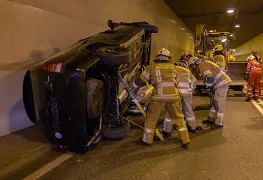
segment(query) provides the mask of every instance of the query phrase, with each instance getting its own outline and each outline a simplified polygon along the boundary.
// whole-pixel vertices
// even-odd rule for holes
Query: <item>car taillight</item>
[[[63,64],[64,63],[53,63],[49,64],[47,63],[43,65],[42,64],[42,68],[44,71],[53,72],[61,73],[62,68]]]

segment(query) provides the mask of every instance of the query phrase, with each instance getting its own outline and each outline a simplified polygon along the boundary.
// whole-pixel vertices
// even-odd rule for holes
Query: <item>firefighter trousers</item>
[[[192,94],[188,95],[182,95],[182,105],[183,113],[188,124],[192,129],[196,129],[196,121],[194,112],[192,106]]]
[[[253,91],[253,84],[254,86],[255,93],[254,98],[257,99],[259,98],[260,82],[262,76],[262,72],[260,71],[254,71],[253,73],[253,70],[249,76],[247,86],[247,95],[250,99],[252,97]]]
[[[154,100],[156,101],[151,100],[148,107],[147,116],[145,122],[145,128],[142,140],[146,143],[151,144],[153,143],[154,131],[155,131],[158,120],[163,109],[165,109],[168,113],[176,127],[178,131],[179,137],[182,141],[183,144],[189,143],[190,141],[188,132],[185,121],[184,120],[184,116],[182,112],[182,104],[180,100],[171,102],[161,102]]]
[[[210,109],[208,120],[218,125],[219,125],[223,126],[224,122],[225,110],[227,94],[229,86],[230,85],[225,85],[215,88],[213,96],[213,104],[211,108]]]

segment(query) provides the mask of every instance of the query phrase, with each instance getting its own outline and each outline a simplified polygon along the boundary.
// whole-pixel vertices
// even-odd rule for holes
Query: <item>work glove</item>
[[[245,80],[248,81],[249,75],[247,72],[245,75]]]

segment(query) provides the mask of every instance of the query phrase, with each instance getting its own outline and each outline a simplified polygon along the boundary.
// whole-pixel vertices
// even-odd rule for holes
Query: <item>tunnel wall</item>
[[[250,55],[251,55],[252,50],[257,50],[259,56],[263,57],[263,33],[262,33],[249,41],[245,43],[239,47],[235,49],[235,52],[233,52],[233,55],[238,58],[236,59],[239,61],[246,60],[246,58]]]
[[[114,21],[146,21],[160,27],[160,34],[153,34],[152,55],[153,59],[157,50],[163,47],[170,49],[175,61],[182,51],[193,52],[193,36],[186,26],[182,23],[168,6],[161,0],[69,0],[0,0],[0,22],[1,26],[0,31],[0,45],[1,49],[0,70],[1,87],[0,92],[1,101],[0,114],[0,136],[2,136],[33,125],[29,120],[23,108],[22,93],[22,87],[23,77],[27,69],[44,58],[61,50],[67,47],[81,38],[87,37],[107,29],[107,20],[111,19]]]

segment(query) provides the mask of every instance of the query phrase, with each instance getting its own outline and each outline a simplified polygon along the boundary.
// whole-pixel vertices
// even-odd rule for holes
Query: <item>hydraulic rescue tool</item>
[[[138,101],[135,95],[132,90],[132,88],[128,86],[128,85],[124,80],[120,74],[119,73],[117,74],[118,78],[122,84],[127,93],[128,93],[133,100],[136,105],[144,117],[145,119],[146,117],[146,113],[141,105]],[[162,135],[157,128],[155,131],[155,134],[162,142],[164,139]],[[129,120],[132,123],[143,129],[144,129],[143,127],[139,126],[138,125],[134,123]]]

